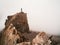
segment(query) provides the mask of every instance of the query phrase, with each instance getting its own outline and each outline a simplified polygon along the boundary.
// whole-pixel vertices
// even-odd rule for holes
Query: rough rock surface
[[[18,44],[16,45],[31,45],[31,42],[23,42]]]
[[[19,33],[18,35],[16,28],[15,30],[15,26],[14,28],[12,24],[10,24],[10,26],[3,32],[1,40],[1,45],[16,45],[18,39],[19,41],[20,39]]]
[[[27,17],[26,13],[25,13],[21,11],[22,12],[12,15],[13,16],[8,16],[8,18],[5,23],[5,27],[1,33],[0,36],[1,37],[0,40],[0,45],[16,45],[18,43],[25,42],[32,41],[32,40],[37,34],[37,33],[29,31],[28,20],[27,22]],[[34,34],[34,36],[31,35]]]
[[[25,13],[21,11],[20,13],[15,14],[11,16],[8,16],[8,18],[5,23],[5,29],[4,27],[3,31],[0,32],[0,45],[50,45],[51,42],[51,45],[59,45],[60,43],[60,39],[59,41],[60,37],[58,38],[57,38],[53,36],[49,37],[45,32],[41,32],[39,33],[40,32],[30,31],[29,29],[28,20],[27,22],[27,17],[26,13]]]
[[[31,42],[23,42],[16,45],[51,45],[51,42],[48,36],[45,32],[41,32],[38,34],[37,35]]]
[[[27,14],[23,12],[22,12],[15,14],[11,16],[6,17],[8,18],[5,23],[5,28],[6,28],[12,23],[15,27],[17,30],[18,31],[22,33],[27,32],[29,32],[29,28],[27,18]]]
[[[51,43],[51,42],[48,36],[45,32],[40,32],[32,41],[33,45],[37,44],[38,45],[50,45]]]

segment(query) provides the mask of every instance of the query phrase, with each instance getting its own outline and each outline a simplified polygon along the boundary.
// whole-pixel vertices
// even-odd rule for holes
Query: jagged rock
[[[29,32],[29,27],[27,19],[27,14],[23,12],[22,12],[15,14],[11,16],[6,17],[8,18],[5,23],[5,28],[6,28],[12,23],[15,27],[17,30],[18,31],[22,33],[27,32]]]
[[[26,33],[28,34],[30,31],[29,31],[29,25],[28,25],[28,21],[27,21],[27,14],[22,11],[11,16],[8,16],[5,23],[5,27],[3,31],[3,33],[7,34],[5,36],[11,31],[11,29],[8,29],[11,26],[12,23],[15,28],[15,29],[13,29],[14,30],[16,29],[17,33],[20,35],[20,42],[29,41],[30,38],[27,38],[28,36],[27,37],[25,36],[26,35]],[[3,34],[2,38],[5,35]],[[10,30],[7,32],[7,30]],[[19,33],[21,33],[19,34]],[[5,31],[6,30],[6,31]],[[6,33],[5,32],[6,32]],[[20,34],[21,34],[21,35]],[[7,40],[6,41],[7,41]]]
[[[2,41],[1,45],[16,45],[17,44],[17,40],[20,40],[20,37],[18,33],[17,35],[17,29],[16,31],[15,26],[14,28],[12,24],[10,24],[10,26],[5,30],[4,31],[2,35],[1,43]]]
[[[13,26],[13,24],[10,24],[5,30],[3,30],[3,32],[2,32],[2,37],[1,37],[1,40],[0,40],[1,42],[0,42],[0,45],[15,45],[22,42],[29,41],[32,40],[34,37],[32,37],[31,35],[36,33],[24,33],[24,34],[21,34],[19,31],[17,31],[17,29]],[[30,37],[31,37],[31,38]],[[31,39],[32,38],[32,39]]]
[[[51,45],[59,45],[60,43],[60,36],[53,35],[55,36],[52,35],[50,39],[52,41]]]
[[[30,41],[35,37],[37,33],[36,33],[29,31],[29,27],[27,19],[27,14],[21,11],[20,13],[17,13],[11,16],[6,17],[8,18],[5,23],[5,29],[4,29],[5,31],[8,27],[8,25],[9,27],[12,22],[13,25],[20,34],[21,32],[21,42]],[[34,35],[34,36],[33,37],[33,35]]]
[[[29,42],[24,42],[17,44],[18,45],[31,45],[31,43]]]
[[[30,42],[23,42],[16,45],[51,45],[51,42],[48,36],[45,32],[41,32]]]
[[[48,36],[45,32],[41,32],[32,40],[32,44],[34,45],[38,44],[36,45],[50,45],[51,42]]]
[[[0,45],[50,45],[51,42],[49,38],[45,32],[40,32],[40,33],[39,32],[29,31],[29,25],[28,26],[27,15],[26,15],[27,14],[21,11],[20,13],[14,14],[14,15],[10,16],[7,17],[8,19],[6,20],[6,22],[5,22],[5,27],[0,36],[1,38],[0,38],[1,40],[0,40]],[[39,34],[38,33],[39,33]],[[37,36],[36,35],[37,35]],[[36,36],[36,37],[35,37]]]

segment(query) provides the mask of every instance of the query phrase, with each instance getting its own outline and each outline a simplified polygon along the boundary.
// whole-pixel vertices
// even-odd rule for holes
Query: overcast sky
[[[4,27],[4,23],[8,15],[12,15],[16,13],[22,11],[19,9],[23,8],[23,10],[26,14],[27,12],[28,21],[30,29],[30,30],[39,31],[44,31],[51,34],[58,35],[60,34],[60,0],[0,0],[0,29],[3,29]]]

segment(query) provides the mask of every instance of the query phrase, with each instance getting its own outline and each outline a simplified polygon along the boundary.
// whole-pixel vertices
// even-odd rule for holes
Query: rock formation
[[[16,45],[31,45],[31,42],[23,42],[18,44]]]
[[[51,43],[51,42],[48,36],[45,32],[40,32],[32,41],[33,45],[37,45],[35,44],[40,45],[50,45]]]
[[[32,31],[29,30],[28,20],[27,22],[27,17],[26,13],[24,13],[21,9],[21,12],[13,15],[11,16],[6,17],[8,18],[5,23],[5,27],[1,33],[0,36],[1,37],[0,40],[0,45],[50,45],[51,42],[49,38],[45,32],[39,32],[41,33]]]
[[[17,40],[20,40],[20,38],[19,34],[18,34],[16,29],[15,28],[11,23],[10,26],[4,31],[2,35],[3,35],[1,39],[1,43],[2,41],[1,45],[16,45],[17,44]]]
[[[27,32],[29,32],[29,28],[27,18],[27,14],[21,11],[20,13],[15,14],[11,16],[6,17],[8,18],[5,23],[5,28],[6,28],[12,23],[15,27],[17,30],[18,31],[22,33]]]
[[[38,34],[37,35],[31,42],[23,42],[16,45],[51,45],[51,42],[48,36],[45,32],[41,32]]]

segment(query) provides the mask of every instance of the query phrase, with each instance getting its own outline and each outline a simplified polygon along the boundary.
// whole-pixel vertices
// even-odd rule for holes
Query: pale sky
[[[4,23],[8,15],[12,15],[18,13],[16,12],[20,12],[20,9],[23,8],[23,10],[26,14],[27,12],[28,21],[30,30],[37,31],[44,31],[50,34],[59,35],[60,35],[60,0],[0,0],[0,29],[3,29],[4,27]]]

